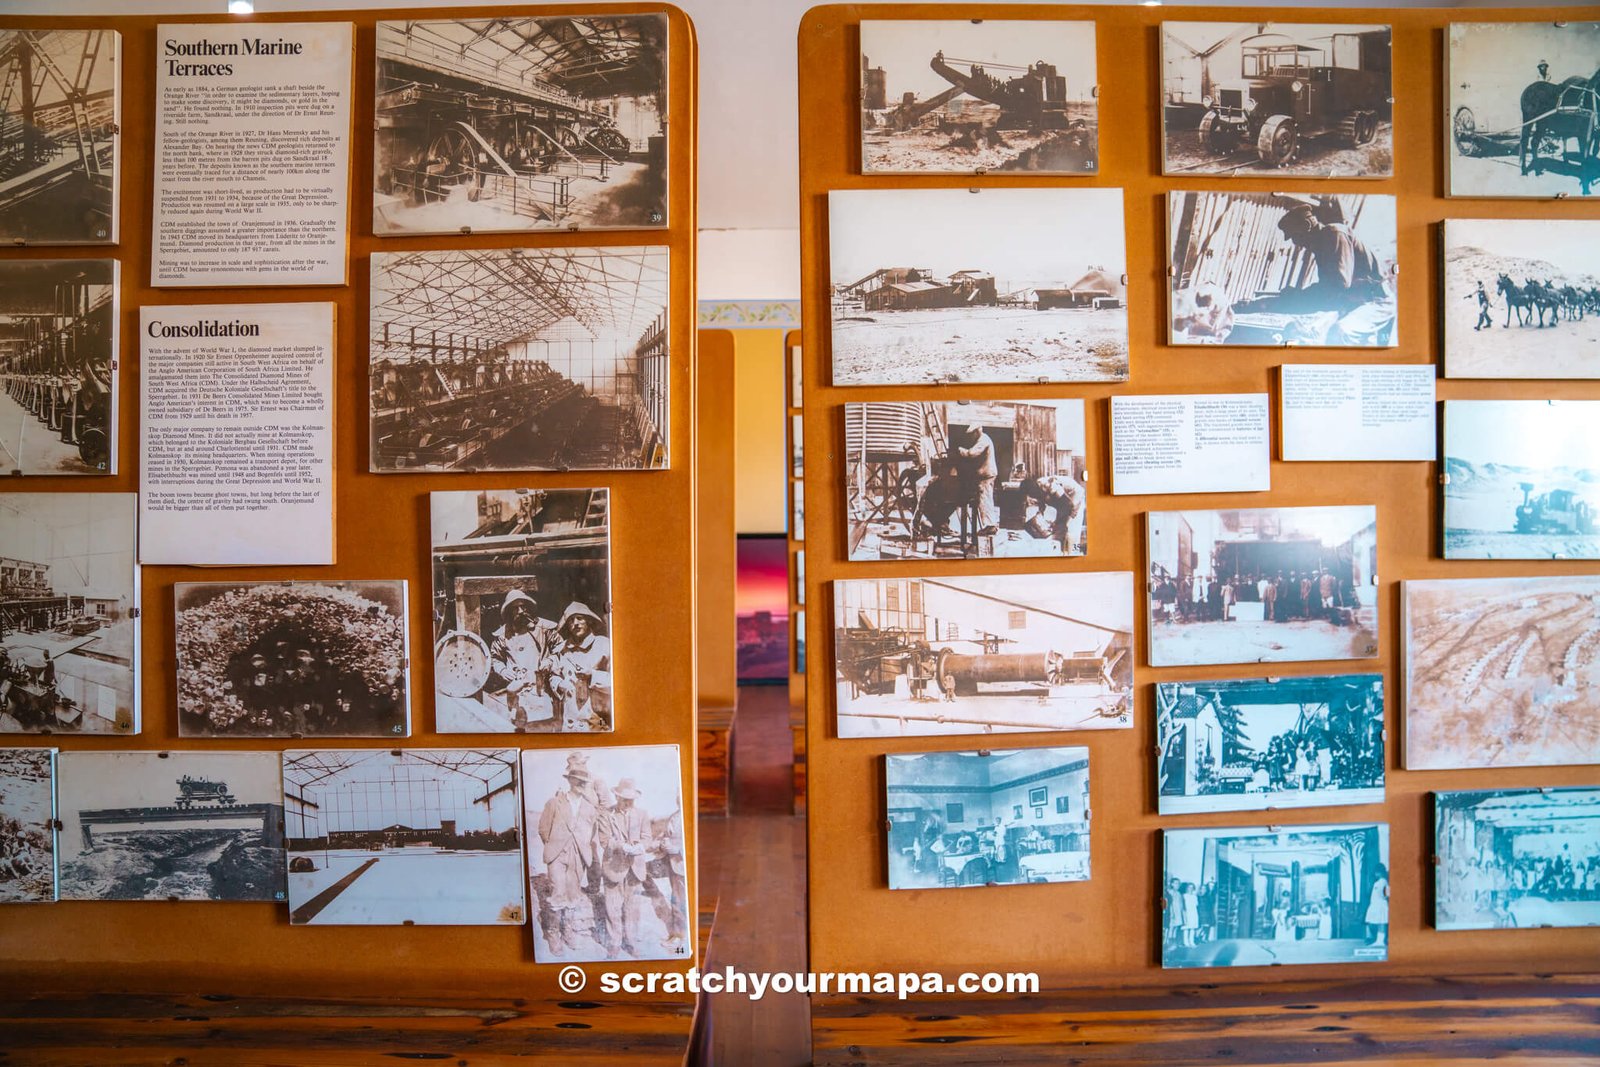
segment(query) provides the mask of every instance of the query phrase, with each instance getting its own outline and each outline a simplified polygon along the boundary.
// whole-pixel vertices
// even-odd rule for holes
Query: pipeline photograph
[[[58,755],[60,894],[62,900],[155,900],[284,901],[283,792],[277,752],[136,752],[68,751]]]
[[[1087,467],[1083,400],[953,401],[881,402],[845,405],[848,556],[851,560],[1082,556],[1086,551]]]
[[[1435,849],[1435,928],[1448,930],[1600,926],[1600,788],[1544,788],[1435,792],[1434,797]]]
[[[1391,29],[1388,25],[1286,23],[1162,22],[1163,173],[1167,175],[1286,176],[1328,178],[1388,178],[1393,172]]]
[[[885,756],[888,881],[890,889],[946,888],[1084,881],[1090,878],[1089,750],[1080,746],[1034,749],[900,754]]]
[[[1445,191],[1452,197],[1541,198],[1596,195],[1600,179],[1600,22],[1553,21],[1505,23],[1451,23],[1446,31],[1446,68]]]
[[[1397,346],[1397,238],[1395,197],[1382,195],[1255,193],[1175,191],[1168,194],[1169,344],[1180,345],[1363,347]]]
[[[1512,400],[1446,400],[1443,405],[1443,553],[1446,559],[1600,559],[1600,401]]]
[[[1384,798],[1385,766],[1383,676],[1376,674],[1156,683],[1157,742],[1156,769],[1159,814],[1170,814],[1382,803]]]
[[[1150,572],[1147,587],[1151,667],[1373,658],[1378,655],[1377,536],[1375,507],[1349,506],[1147,513]]]
[[[828,195],[833,385],[1098,382],[1128,379],[1127,275],[1122,191],[1115,188],[986,188],[977,193],[964,189],[834,190]]]
[[[495,249],[375,253],[371,258],[370,379],[371,470],[377,472],[665,469],[669,462],[668,252],[665,247],[617,246],[605,248]]]
[[[121,34],[109,29],[0,29],[0,80],[6,88],[0,99],[0,242],[9,245],[115,244],[118,238]]]
[[[1443,277],[1444,375],[1461,378],[1600,378],[1600,268],[1600,221],[1575,219],[1451,219],[1443,222],[1444,270]]]
[[[439,733],[604,733],[614,729],[609,502],[608,489],[514,489],[430,493],[432,539],[435,715]]]
[[[839,737],[905,736],[1131,728],[1132,722],[1132,575],[1126,571],[834,581],[833,586],[837,725]]]
[[[1403,766],[1409,770],[1600,764],[1600,578],[1592,576],[1403,580],[1401,588],[1405,729]]]
[[[373,229],[376,235],[665,227],[667,211],[667,17],[662,14],[385,21],[377,22]]]
[[[55,814],[55,748],[0,748],[0,902],[50,902],[57,899],[57,872]]]
[[[1098,170],[1098,97],[1095,23],[1052,20],[1020,21],[966,20],[866,21],[861,22],[862,171],[867,174],[1020,172],[1092,175]]]

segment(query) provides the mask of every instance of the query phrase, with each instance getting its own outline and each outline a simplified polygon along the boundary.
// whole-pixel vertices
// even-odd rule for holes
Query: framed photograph
[[[1600,166],[1592,136],[1596,116],[1597,58],[1600,54],[1600,22],[1555,21],[1505,23],[1451,23],[1446,33],[1445,83],[1446,119],[1446,195],[1455,197],[1540,198],[1595,195]]]
[[[1095,24],[1091,21],[954,19],[903,21],[863,20],[860,26],[862,86],[861,172],[867,174],[1016,172],[1092,176],[1098,169],[1098,121]]]
[[[796,541],[805,541],[804,482],[796,480],[792,484],[793,512],[791,530],[791,536]]]
[[[1444,373],[1449,378],[1600,378],[1591,355],[1600,340],[1600,220],[1546,219],[1449,219],[1443,223],[1444,265]],[[1596,34],[1596,55],[1600,55],[1600,34]]]
[[[0,242],[9,245],[117,244],[120,177],[121,34],[111,29],[0,29],[0,79],[12,89],[1,106],[6,121],[0,124],[0,159],[5,160],[5,181],[0,187]]]
[[[1127,276],[1122,191],[1114,188],[985,188],[976,195],[965,189],[899,189],[835,190],[828,194],[833,386],[900,384],[1046,383],[1125,381],[1128,375]]]
[[[0,652],[0,671],[4,672],[0,710],[0,733],[73,733],[129,735],[139,732],[140,586],[136,554],[136,493],[0,493],[0,580],[7,603]]]
[[[1083,400],[1035,401],[888,401],[845,405],[845,486],[850,560],[1079,556],[1087,550],[1087,461]]]
[[[1435,841],[1435,928],[1442,930],[1600,926],[1600,789],[1586,788],[1512,789],[1435,792],[1434,797]]]
[[[794,673],[801,675],[806,674],[806,634],[805,611],[801,610],[795,613],[794,631],[795,653]]]
[[[285,897],[283,792],[277,752],[120,752],[62,751],[57,758],[60,894],[62,900],[284,901]]]
[[[1156,684],[1158,809],[1161,815],[1379,803],[1384,800],[1385,754],[1383,675],[1363,674],[1190,682],[1161,682]]]
[[[667,247],[615,246],[603,248],[489,249],[374,253],[371,258],[370,379],[371,470],[376,472],[666,469],[670,416]]]
[[[1053,790],[1060,798],[1089,796],[1089,752],[1080,746],[1031,749],[922,753],[885,756],[887,806],[898,815],[891,821],[886,841],[890,889],[948,888],[1089,880],[1090,874],[1090,827],[1087,818],[1058,818],[1064,807],[1047,816],[1044,795]],[[964,819],[951,819],[944,797],[953,793],[963,796]],[[1031,812],[1024,818],[1024,805],[1012,802],[1025,796]]]
[[[522,875],[518,757],[516,749],[451,750],[290,750],[282,756],[282,779],[286,805],[290,923],[297,925],[522,925],[526,920]]]
[[[736,676],[739,684],[785,683],[789,677],[788,656],[790,626],[788,588],[789,575],[787,538],[781,534],[738,534],[737,538],[735,583],[737,648],[736,653]]]
[[[803,430],[803,419],[802,415],[794,414],[790,418],[791,474],[793,478],[798,479],[802,478],[804,473],[803,444],[804,439]]]
[[[1600,492],[1593,484],[1600,476],[1600,401],[1508,400],[1445,400],[1443,407],[1443,552],[1446,559],[1600,559]]]
[[[1389,178],[1393,173],[1391,28],[1385,24],[1162,22],[1163,174],[1172,175],[1266,176]]]
[[[1595,625],[1595,604],[1600,602],[1600,576],[1411,580],[1401,582],[1405,727],[1403,766],[1409,770],[1600,764],[1600,626]]]
[[[833,582],[835,667],[839,737],[899,736],[1130,728],[1132,724],[1132,575],[1126,571],[845,580]]]
[[[1169,343],[1236,346],[1394,347],[1398,343],[1395,286],[1397,267],[1396,201],[1392,196],[1357,194],[1300,194],[1253,192],[1172,191],[1168,195]]]
[[[529,830],[528,866],[535,958],[538,963],[557,963],[690,958],[694,951],[684,838],[681,769],[678,745],[660,745],[524,750],[522,756],[527,787],[525,820]]]
[[[1150,573],[1147,585],[1151,666],[1167,666],[1372,658],[1378,655],[1378,625],[1376,511],[1371,505],[1147,513]]]
[[[1374,962],[1386,960],[1389,936],[1389,827],[1383,823],[1164,830],[1162,967],[1187,968]]]
[[[654,13],[381,21],[376,26],[376,105],[379,118],[374,143],[373,233],[377,235],[665,227],[667,219],[667,15]]]
[[[0,748],[0,857],[0,902],[50,902],[57,899],[57,875],[55,759],[57,752],[54,748]]]
[[[434,700],[437,728],[440,733],[610,732],[614,726],[609,489],[514,489],[430,493],[434,612]]]
[[[1057,814],[1067,814],[1070,810],[1070,799],[1066,796],[1056,796],[1055,805],[1055,810]]]

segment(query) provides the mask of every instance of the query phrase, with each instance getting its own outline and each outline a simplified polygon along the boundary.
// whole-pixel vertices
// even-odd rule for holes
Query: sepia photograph
[[[376,119],[374,145],[373,233],[377,235],[664,227],[667,213],[667,15],[661,14],[379,21],[376,28]]]
[[[50,902],[57,899],[55,748],[0,748],[0,902]]]
[[[609,498],[608,489],[511,489],[431,493],[435,696],[436,729],[441,733],[610,732],[613,728]]]
[[[376,253],[371,258],[370,381],[370,469],[376,472],[507,471],[657,469],[668,467],[669,404],[668,251],[664,246],[662,247],[448,250]]]
[[[1122,192],[1114,188],[987,188],[976,195],[965,189],[835,190],[829,194],[832,382],[835,386],[938,383],[1043,383],[1125,381],[1128,376],[1127,277]]]
[[[1390,897],[1388,824],[1356,824],[1164,830],[1162,967],[1179,968],[1378,962],[1388,959]]]
[[[1440,930],[1600,926],[1600,788],[1549,788],[1435,792],[1435,927]]]
[[[0,493],[0,733],[63,733],[132,734],[139,731],[139,569],[134,558],[137,525],[135,493]]]
[[[1375,507],[1346,506],[1148,513],[1150,665],[1155,666],[1360,659],[1378,656],[1377,540]]]
[[[1600,764],[1600,576],[1404,580],[1401,585],[1405,725],[1403,766],[1409,770]]]
[[[57,758],[60,894],[62,900],[284,901],[285,897],[283,832],[284,806],[277,752],[154,752],[64,751]]]
[[[403,737],[410,733],[406,581],[179,582],[175,584],[176,671],[179,737]]]
[[[15,260],[0,262],[0,473],[19,475],[100,475],[116,473],[118,302],[119,263],[109,259]]]
[[[118,241],[121,34],[110,29],[0,29],[0,77],[6,88],[0,99],[0,241],[7,245],[110,244]]]
[[[529,827],[528,866],[535,958],[540,963],[691,959],[694,952],[692,917],[687,881],[689,858],[685,851],[681,767],[677,744],[578,749],[529,749],[522,751],[526,802],[525,823]]]
[[[1395,197],[1382,195],[1255,193],[1176,191],[1168,193],[1169,287],[1169,343],[1238,346],[1394,347],[1397,343],[1397,238]]]
[[[1444,374],[1449,378],[1600,378],[1593,354],[1600,341],[1600,220],[1548,219],[1447,219],[1443,224],[1444,266]],[[1596,62],[1600,64],[1600,40],[1597,36]]]
[[[901,21],[861,21],[862,172],[866,174],[1014,172],[1093,175],[1098,169],[1098,119],[1095,23],[1087,21],[962,19]]]
[[[1386,25],[1292,23],[1162,22],[1163,174],[1192,175],[1388,178],[1393,172],[1391,28]]]
[[[1539,400],[1446,400],[1443,405],[1443,555],[1448,559],[1600,559],[1600,451],[1600,402]]]
[[[1446,195],[1457,197],[1552,197],[1594,195],[1600,178],[1600,139],[1595,136],[1600,119],[1600,22],[1542,21],[1505,23],[1451,23],[1446,32]]]
[[[513,749],[463,750],[363,750],[284,751],[282,765],[290,921],[294,925],[521,925],[525,922],[517,754]]]
[[[1156,684],[1158,810],[1161,815],[1379,803],[1384,800],[1385,764],[1383,678],[1381,674],[1362,674],[1160,683]]]
[[[887,401],[844,405],[848,559],[855,560],[1081,556],[1087,551],[1085,408],[1083,400],[1035,401]]]
[[[1084,881],[1090,878],[1090,797],[1088,748],[1053,747],[1035,749],[886,755],[887,860],[889,889],[914,889]]]
[[[1128,572],[1092,572],[834,581],[833,586],[837,725],[840,738],[1129,728],[1132,724],[1133,638],[1132,574]]]

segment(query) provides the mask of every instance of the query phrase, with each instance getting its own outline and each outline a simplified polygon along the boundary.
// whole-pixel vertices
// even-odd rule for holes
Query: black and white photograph
[[[611,617],[609,498],[608,489],[512,489],[431,493],[435,728],[441,733],[607,733],[614,728]]]
[[[1157,746],[1156,771],[1160,815],[1382,803],[1384,797],[1385,765],[1383,677],[1379,673],[1160,683],[1156,685]]]
[[[139,572],[135,552],[137,522],[135,493],[0,493],[0,733],[132,734],[139,731]]]
[[[1360,659],[1378,656],[1377,536],[1376,509],[1368,505],[1148,513],[1150,665],[1155,666]]]
[[[1600,401],[1530,400],[1446,400],[1443,406],[1443,550],[1446,559],[1600,559]]]
[[[962,19],[901,21],[863,20],[860,26],[862,86],[862,171],[866,174],[1011,172],[1092,175],[1098,170],[1098,119],[1095,24],[1091,21]]]
[[[1296,23],[1175,22],[1162,22],[1164,175],[1287,176],[1329,178],[1387,178],[1393,174],[1391,27],[1384,25]]]
[[[664,227],[667,213],[667,15],[625,14],[388,21],[377,22],[373,230],[376,235]]]
[[[59,883],[62,900],[284,901],[285,897],[283,830],[284,806],[277,752],[155,752],[64,751],[57,756]]]
[[[1594,196],[1600,177],[1600,138],[1595,137],[1600,118],[1600,22],[1546,21],[1508,23],[1451,23],[1446,32],[1446,169],[1445,192],[1450,197],[1510,197]]]
[[[1600,788],[1546,788],[1435,792],[1435,928],[1442,930],[1600,926]]]
[[[114,244],[118,239],[121,34],[111,29],[0,29],[0,77],[6,88],[0,99],[0,241],[7,245]]]
[[[1051,747],[1028,749],[886,755],[887,864],[889,889],[915,889],[1085,881],[1090,878],[1090,797],[1088,748]]]
[[[0,902],[50,902],[57,899],[57,883],[55,777],[55,748],[0,748]]]
[[[175,584],[176,671],[179,737],[400,737],[410,735],[406,583],[400,580],[180,583]]]
[[[1133,638],[1132,573],[1088,572],[833,581],[837,726],[839,737],[879,737],[1130,728],[1132,724]]]
[[[535,960],[540,963],[686,959],[694,955],[691,902],[688,893],[680,755],[677,744],[616,747],[524,749],[522,755],[525,786],[529,892]]]
[[[1168,194],[1169,343],[1179,345],[1366,347],[1397,346],[1396,278],[1398,269],[1395,197],[1385,195],[1175,191]]]
[[[282,758],[290,919],[294,925],[521,925],[525,922],[517,751],[512,749],[460,750],[362,750],[285,751]]]
[[[1409,770],[1600,764],[1600,576],[1574,576],[1404,580],[1401,586],[1405,730],[1403,766]]]
[[[374,472],[659,469],[668,467],[669,405],[668,252],[664,246],[590,248],[449,250],[376,253],[371,257],[370,380],[371,468]]]
[[[976,195],[966,189],[836,190],[828,193],[832,382],[835,386],[949,383],[1044,383],[1125,381],[1128,376],[1127,274],[1122,191],[1116,188],[985,188]]]
[[[118,262],[110,259],[12,260],[0,263],[0,473],[19,475],[115,475],[119,393],[116,373],[118,342]]]
[[[1087,550],[1087,465],[1083,400],[1033,401],[889,401],[844,405],[848,557],[852,560],[945,559],[1082,556]]]
[[[1443,224],[1444,264],[1443,282],[1444,372],[1448,378],[1600,378],[1594,352],[1600,344],[1600,220],[1546,219],[1448,219]],[[1596,60],[1600,64],[1600,41],[1597,37]]]

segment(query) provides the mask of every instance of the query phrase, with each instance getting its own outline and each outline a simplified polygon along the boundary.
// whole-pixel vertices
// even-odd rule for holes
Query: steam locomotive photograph
[[[604,16],[555,16],[378,22],[376,32],[376,112],[373,233],[380,235],[415,233],[514,232],[553,228],[653,228],[666,226],[667,18],[660,14]]]
[[[1510,400],[1448,400],[1443,403],[1443,549],[1446,559],[1600,559],[1600,401]]]
[[[899,736],[1130,728],[1132,724],[1132,575],[1126,571],[834,581],[834,645],[839,737]]]
[[[1386,178],[1393,174],[1391,28],[1386,25],[1282,23],[1163,22],[1162,29],[1164,175],[1209,175]]]
[[[55,807],[55,748],[0,748],[0,902],[51,902],[57,898]]]
[[[1593,196],[1600,184],[1600,22],[1547,21],[1505,23],[1451,23],[1446,32],[1446,195],[1460,197],[1518,197]]]
[[[974,20],[863,21],[861,25],[862,173],[981,173],[996,171],[1093,175],[1098,169],[1098,119],[1095,27],[1093,22]]]

